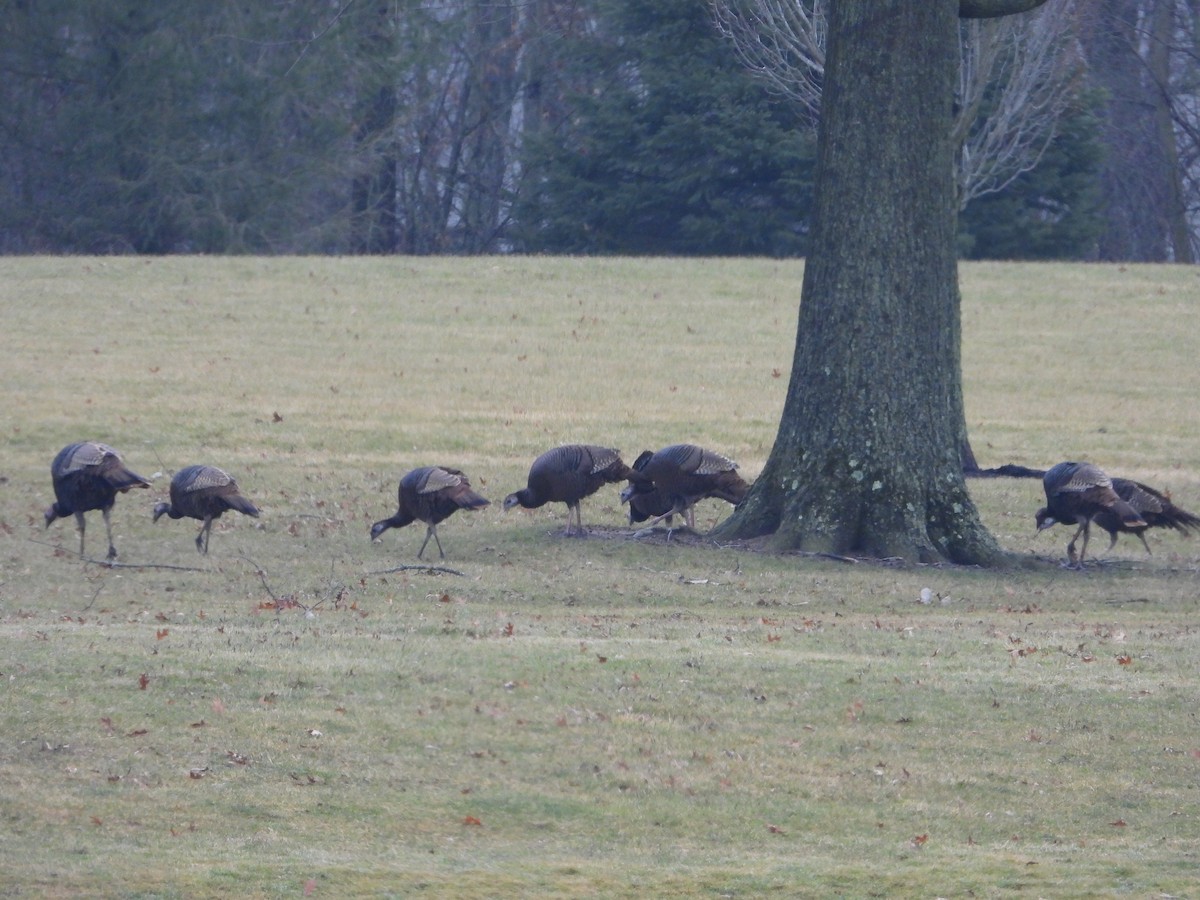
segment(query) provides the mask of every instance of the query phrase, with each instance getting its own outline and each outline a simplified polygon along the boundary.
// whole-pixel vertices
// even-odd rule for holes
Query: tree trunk
[[[837,0],[831,4],[827,63],[820,129],[812,250],[805,267],[795,357],[779,433],[765,468],[749,495],[719,531],[722,537],[749,537],[773,533],[776,548],[919,560],[985,564],[999,562],[1002,552],[983,526],[967,491],[962,469],[966,432],[960,369],[960,316],[955,237],[955,204],[951,132],[956,72],[958,0]]]
[[[1158,0],[1149,12],[1151,19],[1151,33],[1147,53],[1147,68],[1151,81],[1149,98],[1153,105],[1153,116],[1155,123],[1155,137],[1162,162],[1162,188],[1164,192],[1163,213],[1174,262],[1187,264],[1195,262],[1192,246],[1192,238],[1183,186],[1183,171],[1176,141],[1171,80],[1171,49],[1174,44],[1174,2]]]
[[[1164,199],[1161,189],[1164,162],[1158,157],[1152,98],[1147,96],[1146,66],[1140,52],[1140,0],[1097,0],[1084,37],[1090,78],[1105,91],[1104,140],[1107,151],[1100,184],[1104,207],[1104,229],[1098,241],[1099,259],[1144,262],[1166,262],[1168,238],[1161,209]]]
[[[398,249],[398,230],[396,212],[396,141],[393,135],[397,108],[395,88],[385,80],[382,84],[372,83],[358,86],[353,135],[360,166],[351,183],[351,203],[350,244],[351,252],[359,254],[395,253]],[[360,39],[360,52],[365,59],[376,61],[387,59],[391,49],[389,33],[390,13],[387,4],[378,4],[363,21],[365,30]]]

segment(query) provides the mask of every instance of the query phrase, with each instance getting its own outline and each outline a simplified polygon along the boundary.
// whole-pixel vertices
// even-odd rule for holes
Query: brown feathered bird
[[[1142,483],[1128,479],[1113,477],[1112,484],[1114,491],[1136,511],[1144,521],[1146,525],[1127,525],[1119,515],[1110,510],[1103,510],[1093,518],[1094,523],[1109,533],[1111,539],[1107,550],[1111,551],[1120,533],[1132,533],[1140,539],[1148,554],[1152,553],[1144,535],[1149,528],[1160,527],[1171,528],[1185,536],[1193,529],[1200,528],[1200,517],[1174,505],[1167,493],[1160,492]]]
[[[188,517],[203,521],[195,541],[198,551],[207,555],[209,537],[213,521],[229,509],[256,518],[261,512],[254,504],[242,495],[234,478],[220,468],[206,465],[193,465],[177,471],[170,484],[170,503],[157,503],[153,512],[154,523],[164,514],[173,519]]]
[[[532,464],[528,474],[527,487],[507,496],[503,504],[505,511],[519,505],[525,508],[537,508],[548,502],[564,502],[568,509],[566,535],[585,534],[581,518],[580,501],[599,490],[602,485],[627,479],[642,480],[642,476],[622,461],[618,450],[594,445],[571,444],[554,448],[540,455]],[[577,524],[577,533],[572,527]]]
[[[441,558],[446,558],[436,531],[437,525],[460,509],[479,509],[490,505],[490,501],[473,491],[466,475],[461,470],[440,466],[415,468],[401,478],[398,490],[398,512],[391,517],[375,523],[371,529],[371,539],[375,540],[388,528],[400,528],[419,520],[427,525],[425,538],[417,555],[420,560],[431,536],[435,539]]]
[[[629,487],[632,520],[634,502],[641,502],[644,509],[662,509],[644,528],[650,528],[673,515],[683,515],[689,527],[694,528],[694,504],[703,499],[710,498],[722,499],[736,506],[747,495],[750,485],[737,473],[738,465],[723,455],[695,445],[686,443],[668,446],[652,454],[638,472],[651,481],[654,491],[647,491],[644,485]]]
[[[84,512],[100,509],[106,527],[108,542],[107,560],[112,560],[118,555],[113,543],[110,516],[117,495],[133,488],[149,488],[151,483],[125,466],[119,453],[110,446],[95,441],[87,441],[69,444],[57,454],[51,465],[51,473],[56,500],[44,513],[47,528],[56,518],[74,515],[80,535],[80,557],[84,552],[85,524]]]
[[[1103,513],[1111,515],[1126,528],[1131,529],[1149,527],[1136,508],[1116,493],[1109,476],[1093,464],[1067,461],[1055,465],[1044,474],[1043,483],[1048,505],[1038,510],[1035,516],[1039,532],[1057,523],[1079,525],[1067,548],[1071,564],[1082,563],[1088,543],[1090,522]],[[1076,557],[1075,543],[1081,533],[1083,537],[1083,546]]]
[[[643,481],[630,481],[620,494],[620,502],[629,504],[629,521],[631,525],[645,521],[652,517],[664,517],[669,529],[673,520],[673,504],[670,498],[657,488],[652,481],[647,479]],[[644,450],[631,465],[637,473],[643,473],[648,462],[654,456],[652,451]]]

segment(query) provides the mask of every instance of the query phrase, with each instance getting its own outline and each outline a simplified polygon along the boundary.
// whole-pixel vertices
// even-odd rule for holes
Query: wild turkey
[[[646,461],[639,473],[651,480],[661,499],[657,501],[657,507],[670,506],[645,525],[647,529],[674,514],[684,515],[689,527],[694,528],[694,503],[706,498],[718,498],[735,505],[743,500],[750,487],[737,472],[737,464],[720,454],[692,444],[676,444],[664,448],[652,454]],[[642,488],[633,493],[646,493]]]
[[[84,512],[100,509],[105,523],[108,540],[107,560],[115,559],[117,552],[113,543],[110,516],[117,495],[133,488],[149,488],[151,483],[125,466],[119,453],[108,445],[92,441],[69,444],[61,450],[52,462],[51,471],[56,500],[44,513],[47,528],[56,518],[74,515],[78,526],[80,538],[80,557],[84,552],[85,523]]]
[[[1086,552],[1091,520],[1106,512],[1127,528],[1149,527],[1136,508],[1118,495],[1109,476],[1096,466],[1088,463],[1061,462],[1044,473],[1043,484],[1048,505],[1036,511],[1035,518],[1039,532],[1059,522],[1079,526],[1067,547],[1069,559],[1073,565],[1082,562]],[[1076,557],[1075,544],[1081,532],[1084,538],[1082,549]]]
[[[629,504],[629,523],[633,525],[653,517],[665,516],[666,526],[671,527],[673,516],[673,502],[650,481],[631,481],[620,493],[620,502]],[[644,450],[631,466],[636,472],[643,473],[648,462],[654,456],[652,451]]]
[[[509,495],[504,500],[503,507],[506,511],[518,505],[531,509],[540,507],[548,502],[564,502],[568,509],[568,520],[565,536],[573,534],[572,514],[578,526],[578,535],[584,535],[579,501],[599,490],[602,485],[627,479],[644,480],[641,476],[622,461],[618,450],[592,445],[572,444],[554,448],[544,453],[533,462],[528,474],[527,487]]]
[[[491,502],[472,490],[468,478],[462,471],[447,467],[432,466],[414,469],[401,478],[398,491],[399,508],[394,516],[375,523],[371,529],[371,539],[376,540],[386,529],[403,527],[418,519],[427,525],[426,535],[417,556],[420,560],[431,536],[437,544],[441,558],[445,558],[436,530],[437,525],[460,509],[478,509],[488,506]]]
[[[1112,478],[1113,490],[1136,511],[1146,523],[1145,525],[1128,525],[1112,510],[1103,510],[1094,517],[1093,521],[1110,534],[1109,552],[1115,545],[1118,535],[1123,532],[1134,534],[1140,539],[1148,554],[1152,553],[1144,536],[1145,531],[1154,527],[1164,527],[1171,528],[1186,536],[1193,529],[1200,528],[1200,517],[1174,505],[1168,495],[1137,481],[1121,478]]]
[[[241,494],[234,478],[220,468],[204,465],[193,465],[180,470],[172,479],[170,485],[170,503],[157,503],[152,514],[155,523],[164,513],[173,519],[190,517],[204,522],[195,540],[198,551],[207,555],[212,522],[229,509],[257,518],[261,511]]]

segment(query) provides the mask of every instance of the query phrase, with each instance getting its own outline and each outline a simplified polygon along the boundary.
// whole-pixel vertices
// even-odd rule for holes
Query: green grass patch
[[[589,540],[560,539],[566,510],[501,511],[537,453],[564,441],[606,442],[626,453],[692,440],[736,458],[753,478],[771,448],[791,363],[802,264],[761,260],[15,258],[0,260],[4,327],[0,537],[0,884],[37,896],[1037,896],[1190,895],[1200,847],[1200,742],[1196,728],[1200,551],[1194,541],[1152,532],[1150,557],[1131,539],[1083,573],[1057,568],[1070,532],[1033,533],[1040,483],[1001,480],[970,483],[984,519],[1005,548],[1045,564],[1009,571],[849,564],[692,540],[630,541],[615,487],[583,501]],[[981,463],[1040,466],[1079,457],[1169,490],[1177,504],[1200,511],[1196,272],[1183,266],[963,265],[965,391],[972,439]],[[119,498],[112,520],[123,569],[80,562],[71,520],[43,528],[51,458],[64,443],[89,438],[111,442],[155,488]],[[393,513],[398,476],[428,463],[461,466],[494,505],[439,528],[451,574],[388,568],[415,563],[419,526],[368,541],[370,523]],[[259,521],[229,515],[214,526],[208,558],[194,552],[195,522],[150,519],[173,471],[196,462],[226,467],[264,512]],[[103,522],[89,514],[88,554],[102,556]],[[696,515],[706,528],[728,513],[711,500]]]

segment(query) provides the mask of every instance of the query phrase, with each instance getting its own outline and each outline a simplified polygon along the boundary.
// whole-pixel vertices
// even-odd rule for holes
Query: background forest
[[[802,0],[526,0],[482,3],[453,0],[281,0],[272,3],[14,0],[0,24],[0,253],[533,253],[798,256],[806,253],[816,113],[779,79],[789,61],[786,46],[778,66],[755,59],[737,39],[739,20],[755,35],[779,36],[764,11],[806,22],[823,4]],[[964,257],[1192,262],[1200,246],[1200,2],[1196,0],[1051,0],[1028,28],[1051,33],[1061,90],[1052,109],[1019,88],[1028,31],[1000,47],[969,100],[964,86],[963,163],[989,114],[999,143],[1029,130],[1029,119],[1006,111],[1011,105],[1035,118],[1039,136],[1004,177],[981,192],[963,190],[959,242]],[[982,40],[964,28],[964,80]],[[808,73],[819,92],[820,66]],[[1027,68],[1031,84],[1047,80]]]

